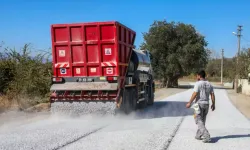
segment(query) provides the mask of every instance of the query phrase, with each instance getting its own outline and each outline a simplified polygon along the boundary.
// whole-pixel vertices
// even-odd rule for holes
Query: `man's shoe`
[[[195,139],[197,140],[201,140],[203,139],[199,136],[195,136]]]
[[[212,140],[210,138],[208,139],[205,138],[201,140],[205,143],[208,143]]]

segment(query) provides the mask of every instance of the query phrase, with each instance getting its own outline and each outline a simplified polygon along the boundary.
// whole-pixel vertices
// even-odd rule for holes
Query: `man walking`
[[[203,140],[203,142],[210,142],[210,135],[208,131],[205,126],[206,118],[207,115],[209,110],[209,95],[211,95],[211,97],[212,103],[211,108],[213,112],[215,109],[215,97],[213,89],[213,87],[205,78],[206,74],[205,71],[201,70],[203,71],[198,72],[197,77],[197,81],[194,87],[194,91],[190,100],[186,105],[187,108],[190,108],[193,101],[195,100],[194,108],[196,106],[194,115],[195,121],[195,122],[198,126],[198,129],[195,138],[198,140]]]

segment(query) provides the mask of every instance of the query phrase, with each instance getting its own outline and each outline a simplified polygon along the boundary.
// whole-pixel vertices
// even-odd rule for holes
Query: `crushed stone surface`
[[[116,105],[115,102],[104,102],[106,103],[98,102],[87,102],[89,103],[81,102],[55,102],[51,104],[51,112],[55,114],[60,113],[58,114],[73,115],[80,115],[91,114],[93,113],[97,115],[102,115],[111,114],[109,115],[115,114],[116,109]]]
[[[153,120],[144,119],[140,120],[126,121],[122,121],[113,124],[109,126],[101,131],[91,135],[63,148],[65,150],[69,149],[80,150],[84,149],[109,150],[125,149],[126,150],[162,150],[165,146],[170,138],[181,118],[177,117],[175,118],[171,118],[167,119],[163,118],[157,118]]]
[[[250,122],[233,106],[228,98],[225,90],[220,90],[216,89],[216,97],[217,103],[215,112],[209,112],[207,123],[207,127],[210,132],[213,139],[213,143],[203,143],[194,139],[196,131],[196,126],[193,119],[193,110],[184,108],[192,93],[192,89],[166,98],[160,101],[156,101],[154,105],[143,110],[139,110],[128,115],[119,114],[115,116],[113,115],[83,115],[74,117],[58,113],[54,113],[46,118],[12,126],[7,130],[8,123],[4,124],[6,130],[1,130],[2,126],[0,124],[0,150],[28,150],[32,149],[41,150],[63,149],[68,150],[80,150],[84,149],[91,150],[151,150],[176,149],[180,150],[211,149],[248,149],[250,146]],[[69,111],[72,106],[65,106]],[[72,104],[80,108],[79,104]],[[83,113],[79,109],[79,114]],[[53,107],[57,107],[55,104]]]
[[[101,128],[105,126],[105,122],[99,123],[94,121],[82,119],[83,120],[68,118],[58,118],[55,116],[45,120],[36,122],[24,125],[7,132],[2,132],[0,135],[0,149],[6,149],[12,150],[17,149],[21,149],[25,150],[30,149],[56,149],[66,143],[69,143],[91,132]]]
[[[170,145],[169,150],[179,150],[183,149],[190,150],[201,150],[199,149],[208,150],[234,150],[238,149],[243,150],[249,150],[250,146],[250,121],[237,110],[235,106],[231,103],[225,90],[215,90],[216,102],[216,109],[213,113],[210,108],[207,118],[206,126],[211,136],[211,143],[204,143],[195,139],[195,135],[197,127],[192,116],[187,116],[181,125],[175,137]]]

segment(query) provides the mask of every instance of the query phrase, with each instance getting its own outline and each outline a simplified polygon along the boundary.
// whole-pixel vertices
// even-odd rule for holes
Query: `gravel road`
[[[200,141],[195,140],[194,138],[196,131],[196,127],[193,120],[193,116],[187,116],[184,120],[179,129],[179,130],[171,144],[169,148],[171,150],[179,150],[183,149],[198,150],[202,149],[205,150],[239,150],[250,150],[250,121],[237,110],[235,106],[231,103],[225,90],[218,89],[215,90],[216,100],[216,109],[214,112],[210,111],[208,115],[207,120],[206,126],[210,133],[212,142],[205,144]]]
[[[46,149],[50,150],[54,149],[105,150],[141,150],[188,149],[192,150],[199,149],[248,149],[250,146],[250,122],[232,105],[227,96],[225,90],[216,90],[217,108],[216,112],[210,112],[208,116],[207,127],[211,134],[214,143],[205,144],[200,141],[196,141],[194,138],[196,128],[192,116],[193,113],[191,109],[185,109],[185,105],[193,90],[189,90],[162,99],[146,109],[138,111],[128,116],[119,115],[117,116],[85,116],[73,118],[69,118],[66,116],[49,116],[37,119],[32,122],[28,121],[14,125],[8,128],[8,124],[0,125],[0,149],[7,150],[34,149],[38,150],[42,149]]]

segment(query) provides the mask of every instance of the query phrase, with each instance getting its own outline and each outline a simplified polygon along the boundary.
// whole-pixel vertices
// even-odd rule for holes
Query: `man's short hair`
[[[204,70],[202,70],[198,72],[198,74],[201,78],[205,78],[206,76],[206,74]]]

